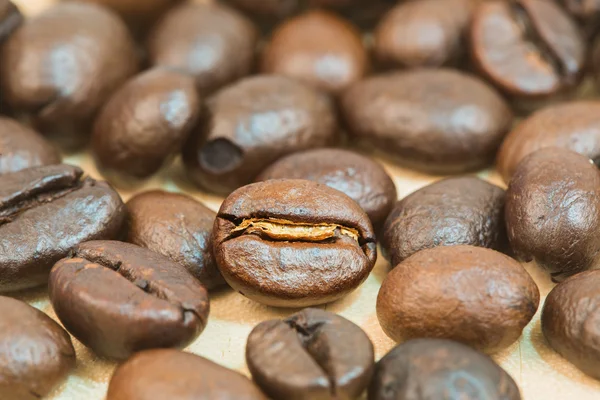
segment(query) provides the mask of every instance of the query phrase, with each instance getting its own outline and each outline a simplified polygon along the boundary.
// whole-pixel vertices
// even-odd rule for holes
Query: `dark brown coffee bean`
[[[3,400],[35,400],[44,397],[50,393],[55,386],[65,379],[69,372],[75,365],[75,351],[68,333],[57,323],[42,312],[20,301],[7,297],[0,297],[0,367],[0,392]]]
[[[309,308],[301,311],[284,320],[274,320],[266,321],[256,326],[249,335],[246,350],[246,360],[254,380],[272,400],[358,399],[370,382],[374,366],[374,351],[372,343],[362,329],[350,321],[335,314],[322,310]]]
[[[27,20],[21,28],[7,40],[0,53],[0,82],[4,100],[17,112],[30,117],[40,132],[54,137],[69,149],[80,146],[88,140],[91,123],[96,113],[112,92],[137,70],[137,58],[134,44],[125,26],[118,16],[101,7],[89,4],[60,3]]]
[[[119,195],[105,182],[98,182],[90,178],[81,179],[83,173],[79,168],[66,165],[36,167],[0,176],[0,292],[12,291],[40,286],[47,282],[48,274],[55,262],[66,256],[73,247],[82,242],[97,239],[112,239],[119,236],[125,216],[125,207]]]
[[[466,35],[469,24],[476,0],[422,0],[400,3],[393,8],[379,23],[375,33],[375,53],[378,60],[382,65],[390,67],[438,67],[444,65],[453,65],[461,63],[466,55]]]
[[[101,356],[125,360],[135,352],[151,348],[172,347],[183,347],[190,343],[202,332],[208,319],[209,301],[206,289],[187,272],[184,267],[159,254],[135,245],[116,241],[92,241],[76,246],[70,257],[60,260],[51,270],[49,281],[49,296],[57,316],[70,333]]]
[[[194,76],[200,93],[204,95],[249,74],[253,67],[255,51],[258,39],[258,32],[252,23],[234,10],[220,4],[202,4],[184,3],[167,13],[152,30],[147,44],[150,60],[153,65],[177,68]]]
[[[166,256],[183,266],[207,288],[212,289],[225,283],[216,266],[212,252],[211,235],[216,214],[199,202],[186,195],[157,191],[151,191],[137,194],[127,202],[128,216],[128,234],[127,241]]]
[[[547,148],[535,152],[524,158],[517,168],[508,188],[506,198],[506,221],[509,240],[512,248],[519,259],[526,262],[534,260],[551,274],[553,281],[559,281],[569,276],[599,265],[600,260],[600,174],[597,169],[587,157],[560,148]]]
[[[282,307],[302,307],[327,303],[343,297],[355,289],[367,278],[376,261],[376,245],[373,230],[368,217],[358,204],[342,193],[325,185],[303,180],[272,180],[248,185],[237,190],[227,197],[220,208],[213,232],[214,254],[219,268],[225,279],[233,288],[251,299],[267,305]]]
[[[478,71],[508,96],[516,100],[541,100],[569,92],[580,81],[585,63],[586,45],[575,23],[553,1],[541,0],[519,0],[509,1],[497,0],[480,3],[474,15],[470,33],[472,58]]]
[[[271,22],[287,18],[300,11],[304,7],[301,3],[305,0],[223,0],[226,2],[248,14],[261,22]]]
[[[522,122],[508,134],[498,152],[497,168],[506,183],[509,183],[519,163],[528,155],[542,148],[555,147],[567,149],[584,155],[591,159],[600,161],[600,101],[575,101],[547,107],[533,114]]]
[[[369,71],[369,59],[359,31],[348,22],[330,13],[322,11],[313,11],[289,20],[276,29],[262,57],[262,72],[283,75],[298,79],[327,92],[338,93],[359,80]]]
[[[377,299],[377,316],[383,329],[389,337],[398,342],[410,339],[424,337],[456,340],[488,353],[496,352],[509,346],[519,339],[524,328],[533,317],[539,305],[540,293],[534,281],[520,264],[511,258],[493,250],[479,247],[462,245],[449,247],[443,246],[418,252],[395,267],[384,280]]]
[[[244,376],[236,372],[223,367],[197,355],[168,349],[141,351],[116,369],[110,382],[106,400],[155,400],[159,399],[180,400],[266,400],[266,398],[254,384]]]
[[[393,181],[381,165],[369,158],[354,152],[346,150],[328,148],[326,149],[318,149],[295,153],[278,160],[259,175],[257,181],[276,179],[304,179],[314,181],[329,186],[342,192],[357,202],[368,215],[374,226],[380,226],[388,215],[397,198],[397,192]]]
[[[600,293],[600,270],[594,270],[581,273],[571,277],[558,285],[551,291],[546,300],[541,317],[543,334],[552,348],[585,373],[596,379],[600,379],[600,349],[598,345],[600,341]]]
[[[10,35],[20,26],[23,21],[23,17],[18,8],[9,0],[0,0],[0,43],[4,42],[8,37]]]
[[[392,350],[377,363],[374,377],[369,390],[369,400],[521,400],[518,387],[513,379],[498,365],[490,358],[462,344],[447,340],[431,339],[415,339],[398,346]]]
[[[201,111],[201,100],[196,90],[193,78],[176,72],[163,69],[153,69],[137,76],[131,80],[115,93],[102,110],[95,124],[92,140],[93,151],[100,168],[111,173],[137,178],[146,178],[152,175],[181,151],[182,145],[197,122]]]
[[[184,160],[190,179],[202,187],[215,192],[226,194],[254,180],[263,169],[281,157],[302,150],[326,146],[332,144],[337,140],[338,130],[335,111],[332,103],[326,95],[290,78],[264,75],[245,79],[220,91],[208,100],[208,116],[200,132],[192,137],[184,149]]]
[[[504,252],[508,250],[508,241],[505,228],[504,213],[505,193],[503,189],[475,177],[464,176],[438,181],[415,192],[397,203],[385,223],[382,244],[393,267],[418,251],[439,246],[470,245],[489,248]]]
[[[0,175],[12,172],[16,172],[28,168],[47,165],[57,164],[61,162],[61,156],[55,147],[36,132],[24,125],[12,119],[0,117]]]
[[[409,71],[392,73],[369,78],[355,85],[343,95],[342,109],[347,127],[354,138],[395,158],[401,163],[421,170],[446,174],[478,169],[491,163],[502,140],[512,124],[512,114],[506,103],[491,87],[474,77],[460,72],[447,69],[419,69]]]

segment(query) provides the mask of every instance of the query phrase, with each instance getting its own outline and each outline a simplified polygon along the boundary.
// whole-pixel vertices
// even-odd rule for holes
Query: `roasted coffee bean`
[[[14,111],[30,118],[41,133],[55,137],[65,147],[71,149],[82,145],[89,137],[90,126],[96,113],[113,91],[137,70],[137,57],[134,44],[125,26],[118,16],[106,9],[95,5],[66,2],[57,4],[29,20],[6,41],[0,52],[0,84],[3,98]]]
[[[110,382],[106,400],[155,400],[159,399],[178,400],[267,400],[254,384],[244,376],[236,372],[223,367],[197,355],[168,349],[142,351],[117,368]]]
[[[171,193],[156,190],[138,194],[127,202],[128,218],[128,234],[127,241],[166,256],[182,265],[206,287],[212,289],[225,283],[216,266],[212,252],[211,234],[216,213],[187,195]]]
[[[55,386],[65,379],[69,372],[75,365],[75,351],[68,333],[57,323],[42,312],[20,301],[7,297],[0,296],[0,313],[2,317],[0,321],[0,392],[3,400],[35,400],[44,397],[50,393]]]
[[[389,337],[398,342],[410,339],[424,337],[449,339],[464,343],[484,352],[491,353],[504,349],[518,340],[524,328],[533,317],[539,305],[540,293],[534,281],[520,264],[511,258],[493,250],[479,247],[461,245],[438,247],[421,251],[408,258],[393,269],[383,282],[377,301],[377,315],[382,328]]]
[[[278,160],[259,175],[258,181],[273,179],[304,179],[314,181],[328,186],[343,192],[358,203],[368,215],[374,226],[380,226],[388,215],[397,198],[397,192],[393,181],[382,166],[368,157],[347,150],[327,148],[328,149],[318,149],[295,153]]]
[[[326,311],[308,308],[301,311],[283,320],[274,320],[266,321],[256,326],[249,335],[246,350],[246,360],[254,380],[272,400],[353,399],[358,399],[370,382],[374,366],[374,351],[372,343],[362,329],[347,319]]]
[[[261,171],[282,156],[306,149],[321,147],[336,143],[338,132],[336,114],[332,102],[326,95],[290,78],[264,75],[245,79],[220,91],[208,100],[208,116],[200,132],[191,137],[184,150],[184,160],[190,179],[206,189],[223,194],[227,194],[236,189],[253,181]]]
[[[398,346],[393,349],[377,363],[374,377],[369,390],[369,400],[521,400],[518,387],[513,379],[498,365],[490,358],[462,344],[448,340],[430,339],[415,339]]]
[[[254,62],[255,49],[258,39],[258,33],[254,25],[243,16],[225,6],[217,4],[196,4],[189,2],[176,7],[165,15],[153,29],[148,39],[147,48],[152,65],[177,68],[194,76],[199,90],[202,96],[251,73]]]
[[[546,300],[542,313],[542,331],[550,346],[570,362],[585,373],[596,379],[600,379],[600,349],[598,345],[600,341],[600,293],[600,270],[593,270],[584,272],[571,277],[558,285],[551,291]]]
[[[460,72],[447,69],[417,69],[409,71],[391,73],[370,78],[358,83],[345,92],[342,101],[342,109],[347,127],[354,138],[395,158],[401,163],[420,170],[446,174],[478,169],[491,163],[502,140],[512,125],[512,114],[506,103],[491,87],[474,77]]]
[[[558,3],[564,7],[570,15],[574,17],[583,29],[586,37],[591,39],[598,32],[600,24],[600,0],[558,0]]]
[[[12,119],[0,117],[0,175],[12,172],[16,172],[28,168],[47,165],[57,164],[61,162],[61,157],[56,148],[39,134],[26,126]]]
[[[534,261],[550,273],[554,281],[559,281],[569,276],[599,265],[600,260],[600,174],[597,169],[587,157],[560,148],[547,148],[535,152],[524,158],[517,168],[506,193],[506,221],[509,240],[512,248],[519,259],[525,262]]]
[[[325,185],[303,180],[271,180],[245,186],[235,191],[225,199],[218,214],[213,231],[213,242],[215,258],[218,266],[226,281],[236,290],[251,299],[267,305],[282,307],[302,307],[326,303],[339,299],[354,290],[366,279],[373,267],[376,259],[376,245],[373,230],[368,217],[358,204],[342,193]]]
[[[164,69],[153,69],[135,77],[115,93],[100,113],[95,125],[92,140],[92,147],[97,162],[102,171],[135,178],[146,178],[154,174],[177,154],[197,122],[201,111],[201,100],[196,90],[193,78],[176,72]]]
[[[505,228],[504,213],[505,193],[503,189],[475,177],[464,176],[438,181],[415,192],[397,203],[385,223],[382,244],[393,267],[418,251],[439,246],[470,245],[489,248],[504,252],[508,251],[508,241]]]
[[[23,21],[23,17],[18,8],[9,0],[0,0],[0,43],[7,39],[9,35],[13,33],[21,24]]]
[[[576,86],[581,79],[586,59],[586,45],[575,23],[553,1],[541,0],[516,0],[512,1],[496,0],[481,3],[475,11],[470,33],[472,59],[479,72],[508,96],[528,107],[527,101],[538,101],[566,94]]]
[[[66,165],[54,165],[28,169],[0,176],[0,292],[19,290],[43,285],[47,282],[48,274],[54,263],[67,255],[72,248],[82,242],[97,239],[111,239],[119,236],[125,217],[125,207],[119,195],[106,182],[98,182],[90,178],[81,179],[83,173],[79,168]]]
[[[262,72],[283,75],[298,79],[327,92],[338,93],[359,80],[366,74],[369,68],[369,59],[359,31],[348,22],[330,13],[322,11],[313,11],[289,20],[276,29],[262,57]]]
[[[125,360],[135,352],[151,348],[174,347],[183,347],[190,343],[202,332],[208,319],[209,301],[206,289],[187,272],[184,267],[159,254],[132,244],[114,241],[92,241],[76,246],[68,258],[60,260],[51,270],[49,281],[49,295],[56,314],[67,330],[85,345],[101,356]]]
[[[471,16],[476,4],[476,0],[422,0],[400,3],[393,8],[379,23],[374,36],[375,42],[374,48],[377,59],[383,65],[389,67],[438,67],[444,65],[454,65],[461,64],[466,56],[466,36]]]
[[[567,149],[584,155],[591,159],[600,161],[600,101],[575,101],[547,107],[538,111],[520,123],[505,139],[498,153],[497,168],[504,180],[508,184],[518,165],[526,156],[540,149],[550,147],[557,147]]]

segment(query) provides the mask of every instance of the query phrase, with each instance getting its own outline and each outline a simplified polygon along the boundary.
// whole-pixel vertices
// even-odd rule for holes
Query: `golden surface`
[[[336,224],[328,224],[324,223],[318,224],[308,224],[298,223],[286,220],[270,218],[262,219],[246,219],[238,226],[232,230],[232,233],[240,232],[251,233],[264,233],[266,236],[276,240],[309,241],[313,242],[326,240],[335,236],[336,230],[340,230],[340,234],[348,236],[358,241],[359,237],[359,232],[355,229],[346,227]]]

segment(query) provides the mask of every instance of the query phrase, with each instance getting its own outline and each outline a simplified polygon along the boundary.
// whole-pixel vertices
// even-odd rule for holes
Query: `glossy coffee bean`
[[[560,148],[547,148],[535,152],[524,158],[517,168],[508,188],[506,198],[506,221],[509,240],[512,248],[519,259],[525,262],[534,261],[550,273],[554,281],[559,281],[569,276],[600,265],[600,238],[597,233],[600,229],[600,174],[595,166],[587,157]]]
[[[114,241],[92,241],[76,246],[68,257],[61,260],[52,268],[49,280],[49,296],[57,316],[70,333],[100,356],[125,360],[135,352],[151,348],[174,347],[183,347],[192,342],[203,330],[207,322],[209,310],[209,302],[206,289],[187,272],[184,267],[159,254],[132,244]]]
[[[258,33],[254,25],[242,15],[224,5],[216,4],[195,4],[190,2],[181,4],[170,11],[155,25],[146,43],[151,65],[175,68],[194,76],[201,94],[205,95],[241,78],[251,72],[254,62],[255,49],[258,39]]]
[[[73,247],[82,242],[97,239],[111,239],[119,237],[125,216],[125,207],[119,195],[105,182],[99,182],[89,178],[82,178],[83,171],[77,168],[65,164],[32,168],[0,176],[0,292],[14,291],[43,285],[47,282],[48,274],[55,262],[66,256]]]
[[[542,148],[553,147],[567,149],[584,155],[591,159],[600,161],[600,101],[573,101],[550,106],[537,111],[519,124],[508,134],[498,152],[497,165],[498,172],[502,175],[507,185],[520,162],[528,155]]]
[[[309,308],[292,315],[284,320],[271,320],[263,322],[254,328],[248,338],[246,350],[246,360],[254,380],[272,400],[353,399],[358,399],[370,382],[374,366],[374,351],[372,343],[362,329],[348,320],[330,312]]]
[[[123,364],[117,368],[111,379],[106,400],[154,400],[158,399],[181,400],[267,400],[260,391],[249,379],[235,371],[227,369],[204,358],[193,354],[167,349],[143,351],[133,356]]]
[[[302,307],[326,303],[339,299],[354,290],[367,278],[376,261],[376,245],[373,230],[368,217],[358,204],[342,193],[325,185],[303,180],[272,180],[248,185],[237,190],[227,197],[220,208],[213,231],[214,252],[218,267],[230,286],[247,297],[264,304],[281,307]]]
[[[574,21],[553,1],[539,0],[523,0],[509,1],[497,0],[484,2],[476,9],[470,31],[471,53],[475,66],[481,74],[509,97],[522,102],[543,100],[565,94],[578,84],[583,74],[586,58],[586,45]]]
[[[304,179],[314,181],[329,186],[342,192],[357,202],[368,215],[374,226],[380,226],[388,215],[397,198],[397,192],[393,181],[381,165],[367,157],[349,150],[328,148],[304,151],[292,154],[277,161],[260,174],[256,181],[262,181],[272,179]]]
[[[466,36],[472,14],[476,4],[476,0],[422,0],[398,3],[380,22],[375,32],[375,41],[374,50],[379,63],[388,67],[434,67],[461,64],[467,56],[465,49],[467,48]]]
[[[512,115],[506,103],[491,87],[474,77],[460,72],[447,69],[416,69],[411,71],[397,72],[368,78],[347,90],[342,99],[342,109],[347,127],[354,139],[366,146],[374,148],[396,159],[399,163],[424,171],[446,174],[478,169],[491,163],[504,136],[511,127]]]
[[[385,222],[382,245],[393,266],[421,250],[432,248],[439,246],[470,245],[489,248],[504,252],[508,250],[508,241],[505,228],[504,213],[505,192],[501,188],[475,177],[466,176],[445,179],[429,185],[413,193],[397,203]]]
[[[521,400],[518,387],[513,379],[498,365],[490,358],[462,344],[448,340],[430,339],[415,339],[398,346],[393,349],[377,363],[374,377],[369,390],[369,400],[480,400]]]
[[[129,77],[135,73],[138,65],[135,47],[126,27],[117,15],[96,5],[67,2],[55,5],[38,15],[27,20],[6,42],[0,52],[0,81],[3,99],[14,111],[30,118],[41,133],[55,137],[65,147],[71,149],[82,145],[89,137],[90,126],[97,111],[114,91]]]
[[[23,17],[18,8],[9,0],[0,0],[0,43],[4,42],[8,37],[10,35],[20,26],[23,21]]]
[[[56,164],[61,163],[61,156],[55,147],[35,131],[13,119],[0,117],[0,175],[8,173],[14,172],[33,167]]]
[[[546,339],[552,348],[585,373],[596,379],[600,379],[600,349],[597,345],[600,341],[600,309],[597,305],[600,301],[600,270],[594,270],[581,273],[569,278],[555,287],[547,297],[542,314],[542,331]]]
[[[127,241],[168,257],[172,260],[183,266],[207,288],[212,289],[225,283],[216,266],[212,252],[211,235],[216,213],[192,198],[186,195],[155,190],[138,194],[127,202],[128,218],[128,232]]]
[[[348,22],[330,13],[322,11],[312,11],[286,21],[274,31],[270,41],[263,53],[261,70],[265,73],[283,75],[303,81],[319,89],[332,93],[338,93],[359,80],[369,71],[369,61],[366,49],[363,45],[360,32]]]
[[[421,337],[451,339],[488,353],[492,353],[506,348],[518,340],[524,328],[533,317],[539,305],[540,293],[534,281],[520,264],[509,257],[490,249],[461,245],[438,247],[421,251],[408,258],[393,269],[383,282],[377,301],[377,315],[382,328],[389,337],[398,342]]]
[[[253,181],[260,172],[279,158],[298,151],[330,145],[337,141],[338,131],[335,109],[330,99],[324,94],[300,82],[285,77],[262,75],[245,79],[220,91],[207,100],[208,115],[200,131],[191,137],[184,149],[184,160],[190,179],[199,186],[217,193],[226,194]]]
[[[163,69],[152,69],[135,77],[119,89],[110,99],[100,113],[96,121],[92,138],[92,149],[97,163],[103,171],[113,174],[141,179],[151,176],[181,151],[181,147],[198,121],[201,110],[201,100],[197,92],[193,78],[171,70]]]

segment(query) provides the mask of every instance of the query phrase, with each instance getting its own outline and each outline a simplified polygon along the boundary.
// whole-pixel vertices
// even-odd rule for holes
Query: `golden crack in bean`
[[[238,232],[251,233],[262,233],[275,240],[286,240],[309,241],[316,242],[325,240],[336,236],[336,229],[343,235],[349,236],[358,242],[359,238],[359,232],[355,229],[346,227],[338,224],[326,223],[299,223],[283,219],[263,218],[251,218],[249,219],[244,219],[243,222],[233,229],[232,233]]]

